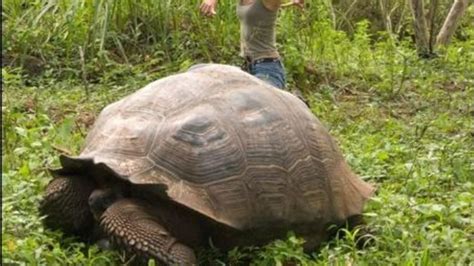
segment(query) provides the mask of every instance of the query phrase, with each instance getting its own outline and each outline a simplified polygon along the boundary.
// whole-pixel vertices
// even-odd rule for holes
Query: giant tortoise
[[[364,205],[374,189],[352,172],[332,137],[301,100],[286,91],[278,90],[235,67],[216,64],[197,66],[185,72],[161,79],[104,108],[87,137],[83,150],[78,157],[60,156],[61,168],[52,171],[54,177],[47,187],[40,209],[46,226],[74,234],[91,234],[97,226],[115,245],[146,258],[153,258],[168,264],[196,264],[194,248],[208,244],[210,238],[215,246],[224,249],[245,245],[260,245],[283,236],[290,230],[306,240],[305,248],[313,248],[326,238],[328,225],[343,225],[347,220],[361,215]]]

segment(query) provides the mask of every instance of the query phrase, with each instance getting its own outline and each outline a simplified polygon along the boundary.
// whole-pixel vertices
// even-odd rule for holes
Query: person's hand
[[[201,3],[200,8],[201,14],[202,14],[206,16],[214,16],[216,13],[215,9],[217,5],[217,0],[203,0],[202,5]]]
[[[304,0],[292,0],[289,2],[281,5],[281,7],[286,7],[295,6],[301,9],[305,8],[304,7]]]
[[[305,8],[304,7],[304,0],[293,0],[291,1],[293,5],[301,9]]]

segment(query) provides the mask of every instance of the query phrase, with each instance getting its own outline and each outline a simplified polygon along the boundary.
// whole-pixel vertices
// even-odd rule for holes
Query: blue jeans
[[[248,65],[248,72],[258,78],[280,89],[284,89],[286,82],[286,76],[284,67],[280,59],[260,59]]]

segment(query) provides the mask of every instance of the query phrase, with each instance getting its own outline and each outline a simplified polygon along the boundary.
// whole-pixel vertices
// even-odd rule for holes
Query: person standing
[[[276,22],[279,9],[283,7],[294,6],[304,8],[304,0],[293,0],[286,4],[282,4],[282,0],[238,0],[236,12],[240,21],[240,54],[244,59],[244,70],[257,77],[280,89],[284,89],[286,85],[286,73],[279,53],[276,47]],[[200,10],[203,15],[213,17],[216,13],[216,8],[218,0],[204,0],[200,6]]]

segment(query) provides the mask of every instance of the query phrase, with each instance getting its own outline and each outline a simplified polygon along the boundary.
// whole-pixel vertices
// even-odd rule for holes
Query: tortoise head
[[[99,221],[101,216],[106,209],[119,199],[123,197],[122,193],[116,189],[110,188],[104,189],[97,189],[93,191],[89,197],[88,202],[92,213],[95,219]]]

